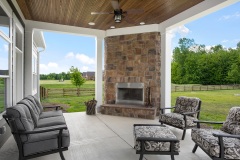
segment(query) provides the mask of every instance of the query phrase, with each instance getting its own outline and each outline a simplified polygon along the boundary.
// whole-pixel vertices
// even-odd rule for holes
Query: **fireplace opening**
[[[116,103],[121,104],[139,104],[143,105],[144,103],[144,84],[142,83],[117,83],[117,87],[116,88],[117,90]]]

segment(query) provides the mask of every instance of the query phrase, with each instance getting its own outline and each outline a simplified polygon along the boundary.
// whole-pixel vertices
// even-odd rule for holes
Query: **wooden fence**
[[[236,85],[173,85],[171,89],[172,92],[177,92],[192,91],[205,91],[220,90],[229,90],[240,89],[240,85],[238,84]]]
[[[42,87],[40,87],[40,98],[42,99],[49,98],[66,97],[89,96],[94,96],[95,94],[95,89],[93,88],[94,89],[90,88],[92,89],[84,88],[54,88],[49,89]]]

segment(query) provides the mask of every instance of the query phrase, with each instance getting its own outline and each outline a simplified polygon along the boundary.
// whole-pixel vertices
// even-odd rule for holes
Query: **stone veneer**
[[[160,32],[149,32],[151,33],[146,33],[126,35],[114,36],[105,38],[105,64],[104,81],[105,85],[104,94],[104,103],[106,104],[116,101],[116,83],[144,83],[144,98],[145,96],[144,102],[147,103],[147,98],[146,87],[150,87],[151,91],[151,102],[154,107],[159,108],[160,106],[160,68],[161,64],[160,55]]]

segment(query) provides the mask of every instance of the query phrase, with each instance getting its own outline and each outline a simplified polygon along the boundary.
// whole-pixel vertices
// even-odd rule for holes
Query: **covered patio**
[[[47,31],[86,36],[90,36],[95,38],[95,59],[96,63],[95,78],[95,98],[98,102],[96,108],[98,112],[96,116],[87,116],[85,112],[79,113],[65,113],[64,115],[70,134],[70,145],[69,150],[64,152],[64,155],[67,160],[94,160],[98,159],[109,160],[131,160],[140,159],[133,148],[133,124],[159,124],[157,116],[151,117],[153,120],[135,118],[112,116],[100,114],[102,104],[115,101],[115,90],[116,83],[144,83],[144,88],[151,84],[154,89],[154,96],[151,97],[154,105],[157,109],[171,106],[171,55],[172,51],[171,46],[171,29],[202,17],[239,1],[240,0],[170,0],[158,1],[151,0],[147,1],[139,0],[120,1],[123,10],[132,9],[146,9],[141,17],[137,14],[131,17],[136,22],[128,24],[127,20],[120,23],[115,23],[112,14],[106,16],[98,15],[91,15],[91,12],[98,11],[113,11],[110,1],[94,0],[76,0],[46,1],[34,0],[30,1],[24,0],[0,0],[1,11],[0,20],[1,27],[4,27],[5,34],[0,27],[0,39],[6,43],[7,51],[6,57],[6,72],[0,74],[0,78],[4,79],[4,95],[0,98],[4,99],[2,106],[4,108],[0,115],[0,128],[6,128],[5,132],[0,136],[0,160],[13,160],[18,159],[18,149],[11,133],[11,131],[6,122],[2,117],[5,112],[6,108],[14,105],[23,98],[29,95],[33,95],[39,98],[39,54],[46,45],[43,38],[42,31]],[[191,130],[188,130],[184,141],[180,141],[180,154],[174,157],[178,160],[206,160],[210,159],[200,148],[194,155],[192,152],[193,144],[190,134]],[[114,66],[116,63],[105,65],[103,69],[103,57],[116,53],[121,55],[120,59],[124,60],[125,66],[117,71],[118,67]],[[153,61],[151,65],[147,70],[152,72],[138,77],[134,75],[142,72],[142,68],[138,68],[137,73],[135,67],[142,64],[140,62],[146,60],[145,55],[148,54],[147,59]],[[164,156],[156,155],[144,155],[146,160],[171,159],[168,155]],[[59,154],[53,154],[34,159],[45,160],[55,160],[59,159]],[[106,77],[105,82],[112,84],[103,89],[102,84],[103,70],[110,70],[108,74],[104,73]],[[171,131],[181,140],[182,131],[171,127]],[[143,95],[142,103],[145,104],[147,96]],[[130,50],[136,53],[126,51],[123,49],[129,49],[127,45],[131,45]],[[128,53],[134,53],[129,57],[125,56]],[[136,62],[140,63],[134,66],[130,64]],[[116,25],[114,29],[112,27],[112,21]],[[143,46],[139,47],[142,42],[148,47]],[[105,94],[106,97],[102,97],[104,92],[112,94]],[[115,48],[115,44],[122,44],[122,46],[118,45]],[[94,27],[91,22],[96,24]],[[131,38],[136,39],[133,42]],[[147,62],[144,67],[148,66]],[[114,40],[114,44],[110,43]],[[142,60],[139,56],[143,56]]]
[[[98,159],[105,160],[135,160],[139,159],[139,155],[135,153],[135,149],[133,149],[134,144],[133,131],[133,124],[159,124],[158,119],[150,120],[134,118],[123,117],[113,116],[98,114],[95,116],[91,115],[91,117],[84,112],[77,113],[66,113],[64,114],[71,137],[70,138],[70,145],[69,150],[64,152],[65,160],[94,160]],[[210,160],[210,158],[199,148],[195,154],[192,151],[194,144],[191,139],[190,130],[188,130],[184,141],[180,141],[180,151],[179,155],[174,156],[176,160]],[[11,136],[0,150],[0,154],[1,160],[13,160],[18,159],[18,150],[15,142],[12,136]],[[158,160],[162,159],[167,160],[171,160],[170,155],[144,155],[145,160]],[[60,158],[58,153],[49,155],[33,159],[40,160],[57,160]],[[171,131],[181,140],[182,131],[178,129],[171,127]]]

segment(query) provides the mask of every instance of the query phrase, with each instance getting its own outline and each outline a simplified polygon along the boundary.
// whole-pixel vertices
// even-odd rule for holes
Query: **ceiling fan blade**
[[[104,14],[113,14],[113,12],[91,12],[91,15]]]
[[[128,23],[131,24],[135,24],[135,21],[127,16],[124,16],[123,19],[124,20]]]
[[[144,13],[144,10],[142,9],[131,9],[124,11],[128,14],[137,14]]]
[[[111,2],[112,6],[114,9],[115,10],[120,10],[119,1],[117,0],[112,0]]]

